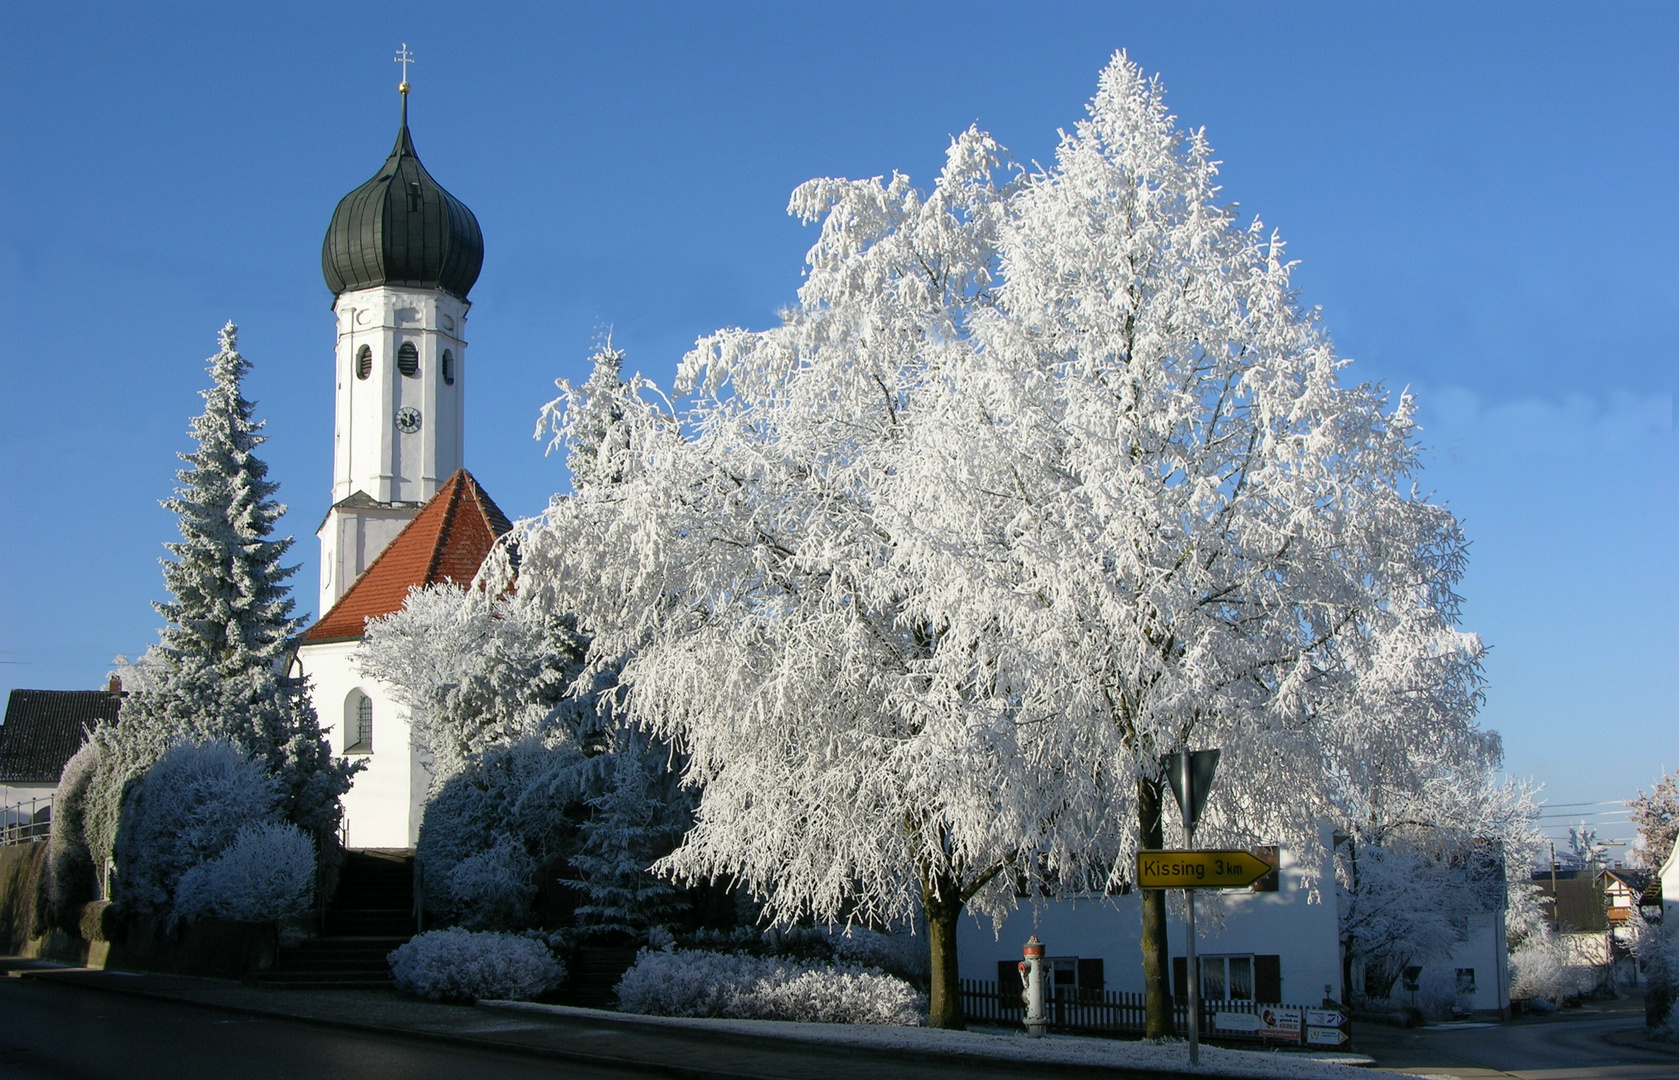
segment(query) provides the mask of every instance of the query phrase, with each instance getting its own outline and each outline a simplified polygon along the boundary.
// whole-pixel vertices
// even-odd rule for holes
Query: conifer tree
[[[589,935],[623,934],[639,937],[668,917],[676,899],[674,888],[648,870],[657,859],[669,853],[689,821],[689,804],[668,764],[670,748],[638,729],[620,726],[612,732],[612,752],[605,756],[601,791],[589,801],[591,816],[582,828],[582,847],[569,861],[582,876],[587,898],[574,912],[579,927]]]
[[[240,385],[250,366],[236,349],[237,328],[230,322],[222,329],[219,352],[208,362],[214,385],[203,393],[207,404],[190,428],[198,448],[181,456],[188,466],[177,473],[179,488],[163,505],[178,516],[182,540],[165,546],[174,559],[164,561],[164,577],[173,600],[155,605],[166,621],[158,643],[123,673],[130,690],[117,723],[95,732],[103,750],[89,810],[89,836],[97,859],[113,852],[123,790],[174,742],[225,739],[262,764],[281,784],[288,819],[321,837],[333,829],[355,765],[333,758],[302,680],[286,674],[291,641],[303,620],[294,617],[288,579],[297,568],[281,564],[293,541],[272,536],[285,507],[272,498],[277,489],[254,450],[266,440]]]

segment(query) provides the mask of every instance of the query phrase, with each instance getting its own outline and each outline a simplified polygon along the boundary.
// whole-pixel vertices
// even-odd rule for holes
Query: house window
[[[356,377],[361,380],[366,380],[370,376],[372,369],[372,352],[370,346],[364,345],[357,351],[355,369]]]
[[[347,736],[353,735],[353,741],[349,741],[345,748],[345,753],[371,754],[373,750],[372,744],[373,730],[373,704],[370,698],[359,691],[353,691],[347,704],[346,715]]]
[[[454,359],[451,350],[445,348],[441,358],[441,368],[443,381],[448,385],[453,385],[455,381],[454,366]]]
[[[1201,969],[1201,996],[1205,1001],[1254,1001],[1253,956],[1212,956],[1198,958]]]
[[[1476,992],[1475,973],[1474,968],[1457,968],[1456,973],[1456,988],[1459,995],[1471,995]]]
[[[407,186],[407,210],[411,213],[422,212],[424,208],[424,203],[422,187],[418,182],[410,182]]]
[[[416,377],[418,370],[418,352],[416,346],[411,342],[404,342],[399,348],[397,358],[397,366],[402,375],[408,377]]]
[[[1251,1001],[1271,1005],[1281,1001],[1281,971],[1280,956],[1276,954],[1234,955],[1197,957],[1200,970],[1200,994],[1204,1001]],[[1185,957],[1177,956],[1172,959],[1172,986],[1174,998],[1181,1003],[1187,1000],[1187,962]]]

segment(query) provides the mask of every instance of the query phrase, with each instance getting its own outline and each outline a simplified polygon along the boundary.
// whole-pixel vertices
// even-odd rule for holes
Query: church
[[[334,460],[331,504],[320,527],[320,618],[303,635],[293,671],[310,679],[313,701],[334,752],[365,763],[344,800],[343,840],[351,848],[413,848],[432,776],[428,756],[411,746],[409,718],[386,687],[359,674],[353,660],[367,621],[399,611],[411,587],[450,581],[466,585],[511,523],[463,464],[468,298],[483,263],[483,238],[475,215],[430,176],[415,152],[407,118],[408,82],[401,83],[402,120],[394,148],[375,176],[342,198],[332,216],[322,249],[322,268],[336,315]]]

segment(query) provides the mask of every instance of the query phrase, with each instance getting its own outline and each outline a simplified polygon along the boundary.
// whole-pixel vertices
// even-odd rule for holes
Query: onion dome
[[[473,212],[430,177],[416,155],[408,127],[405,92],[401,127],[392,153],[376,175],[342,199],[335,210],[322,249],[322,269],[327,284],[336,294],[382,285],[435,288],[465,299],[481,270],[483,255],[482,233]]]

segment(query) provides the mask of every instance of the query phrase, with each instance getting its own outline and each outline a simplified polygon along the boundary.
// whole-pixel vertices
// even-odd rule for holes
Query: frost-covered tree
[[[402,610],[370,622],[355,659],[361,673],[390,687],[396,700],[408,708],[414,745],[434,756],[434,786],[443,784],[465,767],[472,755],[498,746],[557,733],[583,747],[594,748],[600,740],[593,700],[569,693],[581,670],[582,642],[571,629],[571,620],[522,601],[518,595],[493,595],[489,588],[443,583],[411,590]]]
[[[492,746],[473,754],[455,774],[435,788],[429,797],[416,844],[427,923],[457,923],[473,930],[517,930],[530,926],[537,868],[575,850],[593,770],[589,760],[575,744],[553,734],[548,739],[528,737],[507,745]]]
[[[1279,243],[1217,202],[1216,166],[1201,134],[1180,132],[1158,86],[1121,54],[1104,72],[1088,118],[1062,140],[1053,166],[1007,182],[1002,150],[977,130],[954,139],[938,183],[924,196],[907,181],[812,181],[794,192],[792,212],[823,224],[797,304],[768,332],[725,331],[703,340],[680,368],[681,414],[638,392],[619,397],[626,464],[605,492],[583,486],[522,531],[520,594],[577,615],[595,658],[622,663],[622,709],[679,745],[700,798],[694,830],[661,867],[681,879],[736,878],[762,897],[770,918],[927,918],[934,1026],[960,1024],[955,932],[965,906],[1000,915],[1025,891],[1126,884],[1135,852],[1168,840],[1159,757],[1181,748],[1222,747],[1220,788],[1203,826],[1207,842],[1284,842],[1312,860],[1363,749],[1446,742],[1470,729],[1477,699],[1479,643],[1454,629],[1464,545],[1452,516],[1408,490],[1416,463],[1411,402],[1340,382],[1338,360],[1313,315],[1297,306]],[[1143,907],[1151,1035],[1169,1031],[1163,899],[1151,893]],[[589,428],[580,411],[562,399],[554,430],[570,446]]]
[[[1406,966],[1440,963],[1464,938],[1470,919],[1480,916],[1506,918],[1513,902],[1524,909],[1515,917],[1519,926],[1527,914],[1526,871],[1541,842],[1531,790],[1524,784],[1498,781],[1494,773],[1499,758],[1496,740],[1486,739],[1457,747],[1462,756],[1416,781],[1420,763],[1408,762],[1388,784],[1376,779],[1359,803],[1357,818],[1343,821],[1335,852],[1339,918],[1345,964],[1362,968],[1365,994],[1385,998]]]
[[[242,380],[250,367],[236,349],[236,328],[230,322],[221,331],[221,349],[208,363],[213,385],[203,393],[207,406],[190,427],[198,448],[183,457],[175,496],[162,504],[177,515],[182,540],[165,546],[174,559],[164,561],[165,582],[172,600],[155,605],[166,621],[157,644],[122,674],[128,689],[117,724],[102,726],[94,735],[102,747],[99,772],[93,781],[89,831],[97,857],[108,858],[115,843],[118,813],[126,787],[174,742],[225,739],[258,761],[280,785],[288,819],[319,837],[329,835],[339,816],[339,800],[357,766],[332,757],[302,680],[286,674],[289,645],[302,620],[293,617],[288,579],[296,570],[281,563],[293,540],[272,535],[285,508],[273,499],[277,487],[255,452],[264,440],[252,403],[242,396]]]
[[[1666,774],[1653,788],[1649,794],[1639,791],[1637,798],[1628,803],[1632,821],[1638,831],[1640,857],[1649,869],[1658,869],[1663,866],[1679,836],[1679,774]]]

